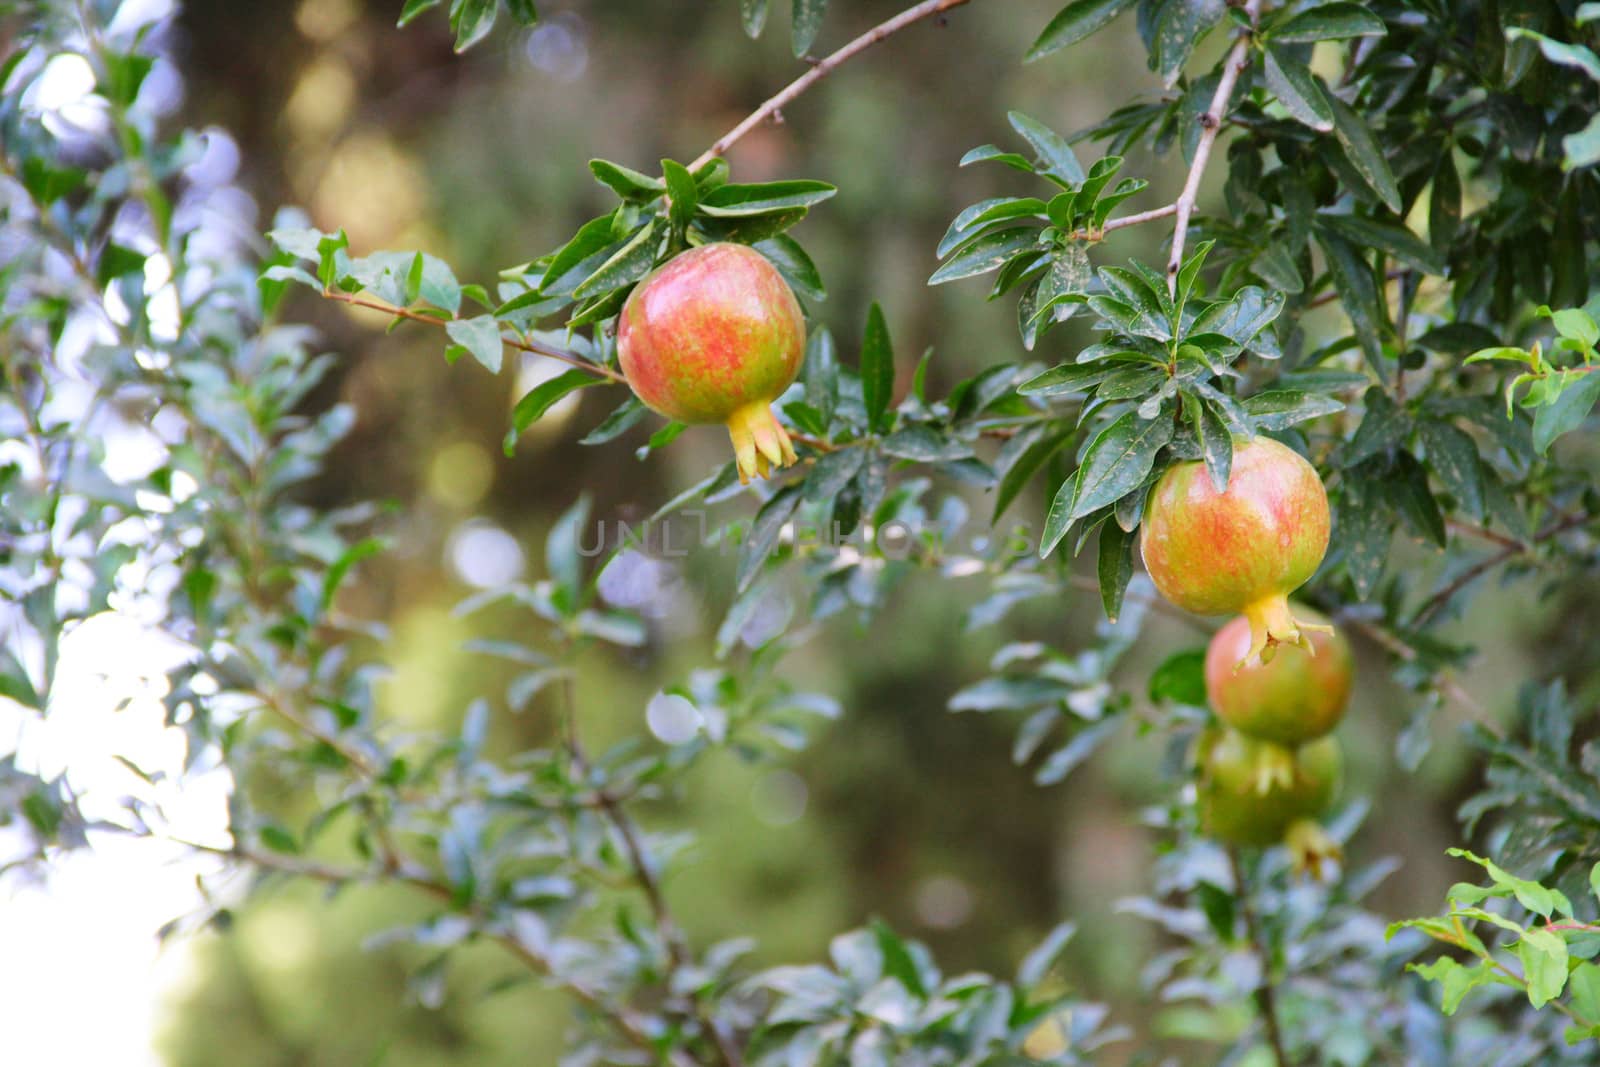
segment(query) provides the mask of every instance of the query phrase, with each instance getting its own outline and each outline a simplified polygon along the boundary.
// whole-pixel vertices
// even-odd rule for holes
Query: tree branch
[[[924,19],[966,4],[970,0],[925,0],[869,30],[815,64],[812,68],[762,104],[691,163],[689,169],[696,170],[724,152],[736,142],[853,57],[898,32]]]
[[[1239,77],[1250,61],[1250,47],[1262,0],[1248,0],[1242,7],[1252,25],[1240,31],[1228,56],[1209,108],[1199,119],[1202,129],[1184,186],[1174,205],[1176,219],[1171,251],[1167,268],[1169,293],[1176,295],[1177,279],[1182,265],[1188,227],[1198,196],[1201,181]]]
[[[1251,947],[1257,955],[1261,969],[1261,983],[1255,993],[1257,1007],[1263,1023],[1268,1043],[1277,1067],[1292,1067],[1285,1048],[1276,1010],[1276,991],[1271,975],[1271,957],[1263,939],[1237,848],[1229,846],[1227,853],[1235,885],[1235,894]]]
[[[1527,544],[1513,541],[1462,572],[1453,580],[1426,600],[1418,609],[1412,619],[1416,625],[1424,625],[1460,591],[1483,574],[1518,556],[1530,553],[1533,547],[1587,522],[1590,516],[1586,513],[1580,512],[1565,517],[1538,534]]]
[[[618,384],[625,384],[625,377],[610,368],[583,358],[567,350],[502,334],[503,343],[519,350],[554,359],[591,374]],[[325,289],[322,293],[324,298],[347,305],[380,311],[391,316],[443,328],[449,321],[377,300],[333,289]]]

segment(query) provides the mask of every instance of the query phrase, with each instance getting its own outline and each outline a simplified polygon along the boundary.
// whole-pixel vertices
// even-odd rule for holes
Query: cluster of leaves
[[[1600,965],[1591,961],[1600,953],[1600,926],[1593,923],[1597,909],[1593,900],[1585,900],[1581,915],[1564,891],[1513,875],[1491,861],[1456,847],[1448,853],[1481,866],[1490,878],[1486,885],[1457,883],[1447,892],[1449,909],[1445,917],[1404,920],[1389,927],[1391,936],[1398,930],[1420,930],[1434,940],[1462,951],[1475,962],[1466,963],[1445,955],[1425,964],[1411,964],[1410,969],[1440,986],[1442,1012],[1453,1016],[1471,991],[1496,984],[1524,993],[1532,1009],[1550,1007],[1571,1020],[1563,1035],[1569,1044],[1578,1044],[1600,1036]],[[1600,865],[1591,868],[1588,896],[1600,901]],[[1508,916],[1513,900],[1524,920]],[[1513,957],[1519,962],[1516,969],[1505,961]]]
[[[450,29],[455,38],[455,50],[462,53],[485,39],[493,30],[502,6],[517,26],[530,27],[537,23],[539,17],[535,0],[449,0],[448,15]],[[423,14],[444,4],[446,0],[405,0],[398,21],[399,27],[405,27]]]
[[[1056,189],[1048,201],[1035,197],[995,197],[971,205],[954,218],[936,252],[945,261],[928,281],[935,285],[999,270],[990,300],[1019,288],[1018,324],[1025,349],[1032,351],[1039,337],[1051,327],[1070,318],[1084,303],[1092,279],[1087,249],[1103,229],[1113,209],[1149,185],[1144,179],[1127,178],[1109,187],[1124,161],[1115,155],[1100,159],[1085,173],[1067,141],[1043,123],[1015,110],[1008,115],[1012,126],[1038,154],[1033,159],[986,144],[964,155],[960,166],[989,160],[1044,179]]]
[[[1571,367],[1552,364],[1544,357],[1538,341],[1526,350],[1505,346],[1486,348],[1466,358],[1465,363],[1494,360],[1525,364],[1529,370],[1517,375],[1505,388],[1508,418],[1520,387],[1528,386],[1520,400],[1521,406],[1533,410],[1532,442],[1539,454],[1545,454],[1556,439],[1581,427],[1600,398],[1600,380],[1593,375],[1597,369],[1595,346],[1600,342],[1600,328],[1590,307],[1554,311],[1541,304],[1537,314],[1551,320],[1558,335],[1554,348],[1558,352],[1576,353],[1582,364]]]

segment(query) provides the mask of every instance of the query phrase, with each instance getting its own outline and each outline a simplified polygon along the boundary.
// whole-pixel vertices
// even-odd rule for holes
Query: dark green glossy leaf
[[[930,286],[987,273],[998,268],[1018,253],[1033,247],[1038,239],[1038,231],[1032,228],[1005,229],[982,235],[971,241],[936,270],[927,282]]]
[[[1210,480],[1218,493],[1225,492],[1229,482],[1233,452],[1233,438],[1222,418],[1209,402],[1186,392],[1183,399],[1183,408],[1197,438]]]
[[[398,27],[403,28],[422,14],[431,9],[438,6],[444,0],[406,0],[397,23]]]
[[[513,411],[512,426],[505,439],[504,450],[508,456],[513,454],[518,437],[539,419],[558,401],[569,393],[584,387],[603,384],[603,380],[583,370],[573,368],[537,386],[519,400]]]
[[[1026,53],[1025,62],[1031,62],[1084,39],[1110,23],[1121,12],[1132,5],[1135,0],[1073,0],[1050,21]]]
[[[1439,480],[1456,498],[1463,512],[1480,521],[1486,513],[1482,471],[1476,445],[1469,435],[1449,423],[1434,419],[1420,421],[1418,429],[1426,452],[1428,465]]]
[[[1034,427],[1009,441],[995,462],[1001,475],[996,494],[992,520],[997,521],[1046,461],[1063,447],[1074,436],[1071,430]]]
[[[592,159],[589,163],[590,170],[596,179],[627,200],[644,201],[655,199],[666,191],[665,183],[661,180],[609,161],[601,159]]]
[[[741,549],[737,572],[737,586],[740,591],[747,589],[776,545],[784,525],[793,516],[801,501],[801,486],[789,485],[780,490],[763,505],[755,517]]]
[[[536,24],[538,20],[538,12],[534,0],[506,0],[508,9],[516,21],[524,27],[530,27]]]
[[[582,299],[610,292],[637,282],[646,276],[655,264],[659,220],[653,219],[641,228],[592,274],[574,289],[573,296]]]
[[[759,37],[764,28],[767,19],[769,7],[769,0],[740,0],[741,22],[746,33],[752,38]]]
[[[1384,379],[1382,334],[1387,324],[1383,320],[1379,298],[1371,267],[1346,240],[1328,231],[1318,230],[1316,237],[1326,256],[1331,277],[1345,313],[1350,320],[1354,334],[1369,364],[1380,379]]]
[[[457,53],[464,52],[484,39],[492,30],[498,11],[498,0],[453,0],[451,12],[451,26],[456,35],[454,48]]]
[[[1322,394],[1290,389],[1264,391],[1244,400],[1241,406],[1259,430],[1278,431],[1305,421],[1342,411],[1346,405],[1332,397]]]
[[[1324,40],[1386,35],[1386,27],[1384,21],[1362,4],[1346,2],[1335,2],[1312,8],[1286,20],[1271,31],[1270,39],[1277,42],[1290,43],[1307,43]]]
[[[1112,521],[1100,526],[1097,557],[1097,572],[1103,609],[1108,620],[1114,622],[1118,619],[1127,586],[1133,574],[1133,550],[1135,538]]]
[[[1319,81],[1306,65],[1284,50],[1268,44],[1266,48],[1265,78],[1268,88],[1295,120],[1318,131],[1328,132],[1333,126],[1333,114],[1326,95]]]
[[[755,246],[779,271],[794,289],[806,298],[817,301],[825,300],[827,295],[819,272],[811,259],[798,242],[786,235],[778,235]]]
[[[1028,174],[1036,174],[1037,170],[1033,163],[1025,157],[1017,153],[1004,150],[992,144],[987,144],[968,151],[959,161],[958,166],[963,167],[979,162],[994,161]]]
[[[599,424],[579,441],[580,445],[593,446],[607,443],[620,436],[639,422],[647,410],[637,398],[630,396]]]
[[[870,307],[863,339],[860,361],[860,379],[869,432],[881,432],[887,428],[889,421],[887,417],[893,391],[895,372],[894,358],[889,331],[881,308],[875,301]]]
[[[808,54],[819,31],[828,6],[828,0],[792,0],[792,40],[793,54],[797,57],[802,57]]]
[[[1419,533],[1441,547],[1446,545],[1446,533],[1442,514],[1428,484],[1423,466],[1408,452],[1402,450],[1396,454],[1391,476],[1384,483],[1397,510],[1409,520]]]
[[[1084,182],[1085,175],[1076,157],[1067,141],[1044,124],[1019,111],[1010,111],[1007,116],[1011,125],[1037,152],[1044,170],[1072,184]]]
[[[837,188],[825,182],[806,179],[794,179],[760,184],[724,184],[708,192],[701,201],[702,210],[707,214],[722,217],[762,214],[802,207],[809,208],[834,196]]]
[[[1379,249],[1426,274],[1444,274],[1445,264],[1430,246],[1406,228],[1360,216],[1346,214],[1322,213],[1317,216],[1318,225],[1325,226],[1354,244]]]
[[[676,231],[687,227],[695,214],[698,201],[698,192],[695,181],[686,168],[674,160],[662,160],[662,168],[668,195],[671,201],[669,218]]]
[[[1075,477],[1070,481],[1071,493],[1065,501],[1060,493],[1050,508],[1039,553],[1047,556],[1075,520],[1112,503],[1141,484],[1149,473],[1157,452],[1173,435],[1173,422],[1164,416],[1150,421],[1142,419],[1130,410],[1101,431],[1090,445]]]
[[[1399,212],[1402,207],[1401,196],[1393,173],[1364,119],[1336,96],[1329,95],[1326,99],[1333,112],[1334,135],[1348,160],[1380,200],[1393,211]]]
[[[1198,45],[1222,19],[1227,9],[1223,0],[1169,0],[1159,8],[1151,53],[1155,69],[1168,89],[1176,85],[1180,74]]]

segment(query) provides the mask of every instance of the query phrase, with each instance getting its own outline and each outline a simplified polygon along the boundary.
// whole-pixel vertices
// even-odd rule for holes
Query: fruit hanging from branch
[[[1290,778],[1261,790],[1260,760],[1277,746],[1251,738],[1232,729],[1212,727],[1202,734],[1195,749],[1198,771],[1197,806],[1201,827],[1207,835],[1228,844],[1259,847],[1282,843],[1290,848],[1295,869],[1320,878],[1323,864],[1341,857],[1339,849],[1314,820],[1335,800],[1342,777],[1343,757],[1336,739],[1329,735],[1293,750]]]
[[[1244,614],[1251,637],[1238,666],[1271,660],[1278,644],[1291,644],[1315,653],[1308,631],[1332,632],[1329,626],[1296,620],[1286,598],[1314,574],[1326,553],[1330,530],[1329,500],[1316,470],[1299,454],[1275,440],[1259,436],[1247,442],[1236,440],[1227,491],[1218,493],[1202,461],[1177,463],[1160,478],[1150,495],[1142,525],[1141,550],[1145,567],[1159,592],[1177,606],[1200,615]]]
[[[618,323],[618,350],[621,367],[632,390],[647,407],[669,418],[688,424],[723,424],[728,428],[742,482],[797,461],[789,436],[769,406],[797,378],[804,356],[806,330],[799,302],[781,275],[759,252],[740,244],[714,243],[694,248],[670,260],[640,282],[625,302]]]
[[[1293,748],[1329,734],[1343,717],[1352,682],[1352,653],[1346,640],[1326,627],[1326,618],[1300,605],[1291,605],[1291,612],[1307,630],[1306,620],[1318,627],[1309,634],[1310,651],[1297,646],[1282,647],[1271,661],[1238,665],[1250,650],[1251,632],[1249,621],[1242,616],[1233,619],[1213,636],[1205,658],[1205,683],[1209,704],[1224,723],[1253,738]]]

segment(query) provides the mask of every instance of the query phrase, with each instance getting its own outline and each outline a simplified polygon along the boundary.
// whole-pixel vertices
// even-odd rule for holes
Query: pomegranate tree
[[[1251,737],[1292,747],[1326,736],[1342,718],[1352,685],[1352,654],[1346,639],[1325,627],[1325,618],[1296,604],[1291,610],[1303,629],[1311,629],[1306,620],[1317,627],[1309,636],[1310,649],[1286,646],[1271,661],[1239,664],[1249,654],[1252,637],[1249,621],[1243,616],[1233,619],[1213,636],[1205,658],[1205,686],[1210,705],[1224,723]]]
[[[799,303],[783,277],[759,252],[740,244],[714,243],[692,249],[670,260],[640,282],[626,300],[618,322],[618,351],[622,370],[632,390],[647,407],[671,419],[688,424],[723,424],[729,429],[741,481],[796,462],[791,440],[769,406],[795,380],[804,358],[805,324]]]
[[[1271,659],[1277,644],[1294,644],[1314,653],[1307,631],[1332,631],[1327,625],[1299,622],[1289,608],[1287,596],[1311,577],[1323,559],[1329,539],[1330,517],[1326,492],[1313,466],[1291,449],[1271,438],[1259,437],[1235,443],[1227,490],[1218,492],[1202,461],[1176,463],[1160,478],[1149,497],[1142,526],[1141,551],[1146,569],[1161,595],[1179,607],[1201,615],[1243,613],[1251,636],[1238,665]]]

